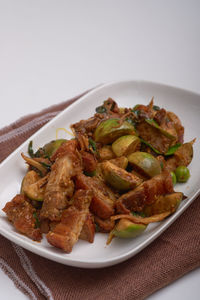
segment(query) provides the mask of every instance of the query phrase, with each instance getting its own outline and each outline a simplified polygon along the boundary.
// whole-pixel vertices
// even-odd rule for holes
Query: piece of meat
[[[104,146],[98,149],[99,155],[99,161],[103,161],[112,159],[116,157],[116,156],[113,151],[112,148],[112,146],[110,145],[104,145]]]
[[[113,229],[115,225],[115,221],[110,219],[111,218],[106,219],[102,219],[97,216],[94,216],[94,220],[96,224],[98,227],[98,232],[107,233],[108,233]]]
[[[44,197],[43,205],[40,214],[41,218],[47,218],[53,221],[59,221],[62,215],[62,211],[70,205],[70,200],[73,194],[74,190],[74,183],[72,179],[75,175],[82,171],[82,167],[80,158],[76,149],[72,143],[69,141],[64,143],[60,148],[65,146],[69,150],[66,152],[62,151],[57,153],[56,160],[51,169],[48,182],[46,186]]]
[[[76,139],[72,139],[74,140],[69,140],[61,144],[61,145],[55,152],[51,157],[51,161],[55,161],[56,159],[66,155],[67,154],[72,156],[73,158],[74,154],[76,157],[77,146],[78,148],[78,143]]]
[[[90,173],[96,170],[97,164],[97,162],[93,154],[90,153],[85,151],[82,151],[81,154],[83,166],[83,170],[88,173]]]
[[[154,118],[154,119],[159,125],[163,125],[162,124],[165,120],[166,114],[166,110],[162,108],[163,109],[158,110],[155,115]]]
[[[108,98],[106,101],[105,100],[103,105],[106,109],[106,113],[109,114],[113,115],[114,114],[120,114],[120,110],[117,104],[112,98]]]
[[[141,105],[143,104],[137,105],[137,106],[135,110],[138,111],[138,114],[137,114],[139,122],[140,122],[144,119],[149,119],[153,118],[153,117],[155,113],[152,108],[151,102],[150,101],[150,105]]]
[[[37,216],[36,209],[32,207],[30,203],[27,201],[25,196],[20,194],[21,195],[16,195],[9,203],[8,201],[3,209],[3,210],[6,214],[10,222],[12,222],[15,228],[21,233],[22,233],[32,239],[32,240],[39,241],[41,240],[42,236],[40,229],[41,228],[36,228],[37,225],[35,216]]]
[[[147,142],[152,146],[159,151],[164,154],[172,144],[172,140],[169,138],[165,136],[157,129],[150,125],[144,121],[137,125],[137,130],[139,134],[139,136]]]
[[[92,135],[94,131],[98,125],[104,118],[104,116],[99,114],[86,120],[82,120],[72,125],[71,126],[72,131],[77,135],[79,133],[83,135],[89,136],[93,136]]]
[[[183,198],[183,193],[179,192],[176,192],[174,193],[163,195],[158,196],[155,202],[151,205],[145,205],[143,211],[145,214],[145,216],[150,216],[163,213],[166,212],[171,211],[172,214],[178,207]]]
[[[46,235],[47,241],[52,245],[63,250],[68,253],[71,252],[74,245],[78,240],[84,224],[89,212],[89,208],[92,197],[91,192],[83,190],[78,190],[74,195],[74,204],[69,207],[63,211],[62,215],[61,220],[55,227],[55,228]]]
[[[50,220],[48,219],[40,219],[40,228],[41,232],[47,234],[49,232],[50,228]]]
[[[176,130],[178,137],[178,142],[183,143],[184,135],[184,128],[181,123],[180,119],[178,117],[175,113],[171,112],[168,111],[167,113],[167,117],[173,122],[175,130]]]
[[[133,190],[127,193],[122,195],[116,202],[116,208],[119,213],[128,213],[131,211],[142,211],[144,205],[149,205],[155,202],[157,197],[157,196],[173,192],[173,185],[172,178],[169,172],[165,171],[160,174],[155,176],[149,180],[145,181],[139,186]]]
[[[188,166],[192,160],[193,156],[193,145],[194,141],[191,141],[191,142],[181,145],[175,152],[173,156],[166,160],[165,169],[169,171],[169,172],[173,171],[179,166]]]
[[[114,205],[115,197],[111,190],[101,181],[97,178],[85,176],[84,174],[79,174],[76,178],[76,188],[81,189],[90,190],[93,192],[93,196],[90,207],[91,212],[100,217],[104,219],[106,219],[110,217],[110,216],[114,214]]]
[[[89,213],[86,218],[85,223],[83,225],[81,232],[79,236],[79,239],[85,240],[91,243],[93,243],[94,239],[95,231],[95,227],[94,220],[91,214]]]

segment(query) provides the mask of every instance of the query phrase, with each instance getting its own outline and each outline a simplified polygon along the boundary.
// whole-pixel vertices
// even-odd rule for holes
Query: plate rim
[[[171,215],[169,220],[165,221],[162,227],[152,234],[135,248],[112,259],[113,258],[104,259],[104,261],[90,260],[85,261],[77,259],[71,258],[67,258],[65,252],[62,258],[56,257],[55,253],[46,253],[46,250],[44,249],[37,248],[37,244],[32,244],[29,240],[25,241],[21,239],[18,235],[13,239],[13,233],[5,229],[0,228],[0,232],[4,237],[26,249],[38,255],[56,262],[75,267],[86,268],[99,268],[108,267],[122,262],[134,256],[145,248],[158,237],[180,216],[192,203],[197,197],[200,193],[200,186],[197,191],[192,195],[184,205],[172,215]],[[189,90],[174,86],[152,81],[140,80],[122,80],[118,81],[113,81],[105,83],[96,87],[92,89],[87,92],[76,101],[68,106],[62,111],[56,115],[53,119],[48,122],[27,139],[18,147],[5,159],[0,163],[0,169],[14,156],[27,144],[29,140],[40,134],[40,132],[44,130],[48,127],[63,115],[70,108],[77,105],[81,102],[86,98],[91,95],[98,92],[107,87],[117,86],[121,84],[140,84],[149,85],[161,88],[167,88],[175,90],[179,92],[190,94],[196,97],[200,97],[200,94]]]

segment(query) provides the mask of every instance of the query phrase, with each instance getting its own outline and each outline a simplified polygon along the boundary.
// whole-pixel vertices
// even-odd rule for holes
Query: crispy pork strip
[[[91,212],[103,219],[107,219],[108,218],[112,215],[114,214],[114,207],[115,197],[111,190],[100,180],[97,178],[85,176],[84,174],[79,174],[76,178],[76,188],[84,189],[86,190],[90,190],[93,192],[93,196],[92,201],[90,207]]]
[[[74,203],[68,208],[63,211],[60,223],[57,224],[53,230],[49,232],[46,236],[49,243],[55,247],[63,249],[65,252],[70,253],[75,243],[77,242],[82,229],[89,212],[89,208],[92,197],[91,192],[83,190],[78,190],[74,195]]]
[[[36,220],[34,216],[35,213],[36,215],[36,209],[32,207],[30,203],[27,201],[25,196],[20,194],[21,195],[16,195],[9,203],[8,201],[3,209],[3,210],[6,214],[9,220],[19,232],[24,234],[30,238],[36,241],[40,241],[42,237],[42,236],[41,232],[39,228],[36,228]]]
[[[40,217],[44,219],[44,218],[48,218],[52,221],[59,221],[62,215],[62,211],[70,205],[70,200],[73,194],[74,190],[74,184],[71,178],[81,171],[82,169],[80,158],[76,150],[76,144],[73,140],[65,143],[61,145],[59,154],[57,151],[56,160],[51,169],[51,170],[45,192],[43,205],[41,210]]]
[[[79,236],[79,239],[85,240],[91,243],[93,243],[94,239],[95,231],[95,226],[93,218],[91,214],[89,213],[86,218],[85,223],[83,225],[81,232]]]
[[[118,212],[121,213],[128,213],[131,211],[142,211],[144,205],[149,205],[155,202],[158,196],[161,195],[169,193],[173,193],[173,185],[172,178],[169,172],[167,171],[166,171],[144,182],[139,186],[133,190],[127,193],[122,195],[116,202],[116,207]]]

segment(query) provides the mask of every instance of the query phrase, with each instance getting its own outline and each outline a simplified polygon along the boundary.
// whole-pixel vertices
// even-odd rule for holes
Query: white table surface
[[[99,84],[115,80],[142,79],[164,83],[184,88],[200,93],[200,1],[170,0],[166,1],[162,0],[135,1],[127,0],[75,0],[71,1],[63,0],[0,0],[0,7],[0,127],[4,127],[24,115],[38,111],[48,106],[63,101]],[[200,269],[193,271],[149,297],[148,299],[170,299],[193,300],[200,299]],[[13,284],[1,270],[0,273],[0,299],[27,299]]]

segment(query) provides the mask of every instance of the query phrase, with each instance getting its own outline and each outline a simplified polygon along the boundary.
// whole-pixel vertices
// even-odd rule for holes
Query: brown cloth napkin
[[[144,299],[149,295],[192,270],[200,266],[200,198],[197,198],[193,203],[174,224],[150,245],[138,254],[127,261],[111,267],[100,269],[84,269],[69,267],[43,258],[25,250],[4,238],[0,236],[0,265],[3,270],[13,281],[17,287],[31,299],[54,299],[58,300],[73,299],[86,299],[90,300],[97,299],[133,299],[135,300]],[[46,109],[41,112],[23,118],[7,127],[0,130],[0,162],[4,159],[16,148],[42,126],[61,111],[79,98],[78,97]]]

